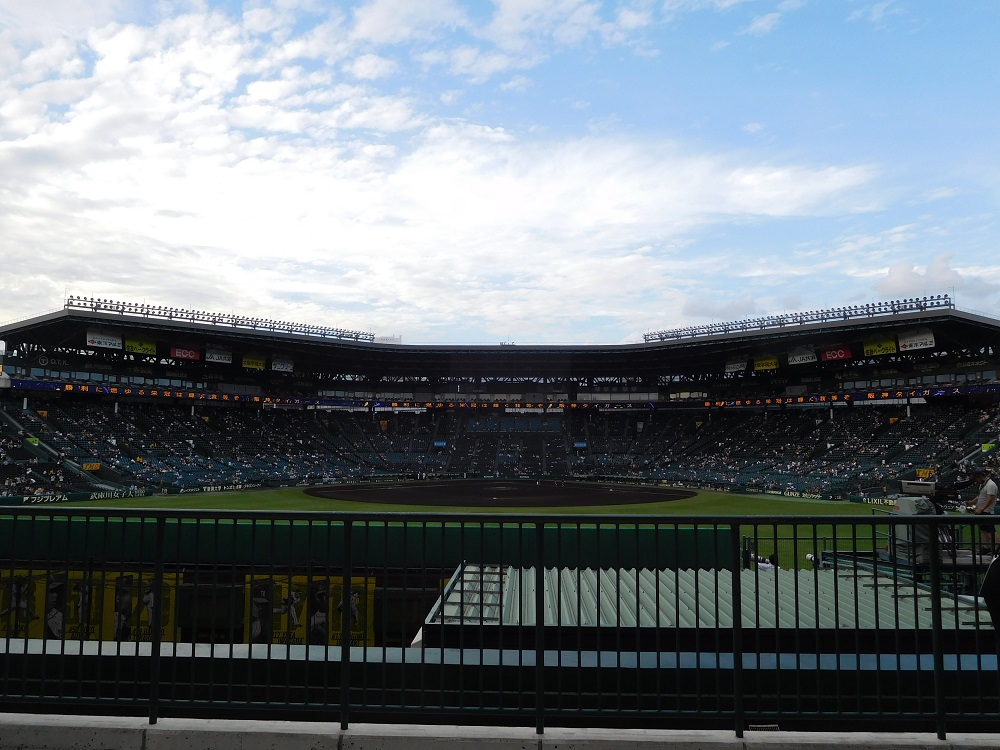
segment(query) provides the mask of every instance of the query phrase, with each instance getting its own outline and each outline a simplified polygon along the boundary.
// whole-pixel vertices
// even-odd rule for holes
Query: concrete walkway
[[[306,722],[272,722],[164,719],[151,726],[146,719],[12,714],[0,714],[0,750],[502,750],[828,750],[956,750],[968,748],[1000,749],[1000,733],[983,734],[955,733],[942,742],[930,734],[748,732],[742,739],[727,731],[666,731],[551,728],[539,736],[530,728],[509,728],[357,724],[342,732],[337,724]]]

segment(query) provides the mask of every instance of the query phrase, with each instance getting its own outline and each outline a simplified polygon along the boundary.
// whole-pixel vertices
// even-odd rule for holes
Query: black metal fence
[[[731,727],[739,734],[755,724],[791,729],[891,728],[945,732],[987,730],[1000,719],[997,635],[981,591],[993,555],[982,552],[984,519],[952,516],[724,518],[286,513],[92,510],[47,507],[9,510],[0,521],[0,709],[149,716],[241,717],[357,721],[547,726]]]

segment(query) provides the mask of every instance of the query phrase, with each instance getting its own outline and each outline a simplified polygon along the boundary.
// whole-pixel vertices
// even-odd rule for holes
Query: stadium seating
[[[165,491],[195,487],[347,481],[380,476],[480,476],[626,479],[782,493],[801,493],[837,497],[853,494],[889,492],[894,481],[915,477],[919,469],[945,477],[959,460],[977,456],[983,443],[995,442],[1000,420],[998,408],[959,401],[833,409],[743,410],[618,410],[537,414],[456,412],[447,410],[385,411],[262,409],[225,405],[197,407],[159,403],[32,398],[28,402],[0,401],[0,486],[7,495],[93,490],[105,486]]]

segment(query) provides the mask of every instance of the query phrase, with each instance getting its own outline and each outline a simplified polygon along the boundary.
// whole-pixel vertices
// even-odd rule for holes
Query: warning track
[[[306,494],[316,497],[377,504],[394,504],[451,507],[559,507],[639,504],[664,502],[693,497],[697,492],[672,488],[622,484],[521,480],[415,480],[398,482],[372,483],[314,487],[306,490]]]

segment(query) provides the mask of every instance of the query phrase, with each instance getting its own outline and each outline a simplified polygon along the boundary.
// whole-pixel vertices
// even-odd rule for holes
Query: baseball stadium
[[[0,325],[0,550],[0,680],[5,713],[201,719],[459,726],[485,729],[492,738],[509,728],[679,731],[724,729],[734,740],[799,732],[892,730],[989,743],[1000,725],[1000,678],[994,617],[1000,617],[1000,578],[992,520],[1000,420],[1000,321],[937,295],[649,332],[642,343],[611,345],[410,345],[362,331],[70,295],[61,309]]]

